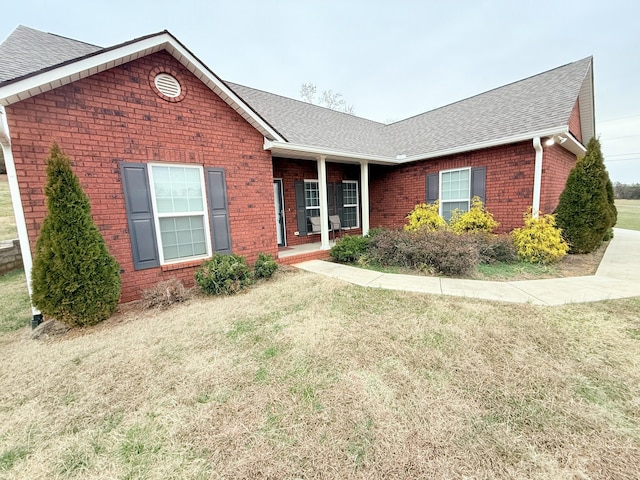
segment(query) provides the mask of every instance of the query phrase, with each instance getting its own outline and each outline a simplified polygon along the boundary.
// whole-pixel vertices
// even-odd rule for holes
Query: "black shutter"
[[[439,200],[439,173],[434,173],[436,174],[431,174],[427,175],[426,186],[426,203],[433,203]]]
[[[471,168],[471,197],[478,196],[484,204],[486,199],[486,167]]]
[[[328,215],[334,215],[335,213],[335,188],[334,183],[327,183],[327,189],[328,211]]]
[[[300,180],[296,180],[294,183],[296,202],[297,226],[298,228],[299,236],[307,236],[307,217],[306,212],[305,193],[304,182]]]
[[[353,225],[346,225],[343,217],[344,209],[344,197],[343,199],[344,191],[344,187],[342,182],[336,183],[336,201],[337,199],[336,209],[340,219],[342,227],[349,227]]]
[[[210,220],[210,224],[214,251],[219,253],[226,254],[231,253],[231,244],[226,186],[225,173],[224,169],[216,168],[206,168],[207,186],[207,192],[209,204]]]
[[[159,266],[160,262],[154,222],[149,183],[146,163],[130,163],[122,162],[121,167],[122,181],[134,266],[134,270],[141,270]]]

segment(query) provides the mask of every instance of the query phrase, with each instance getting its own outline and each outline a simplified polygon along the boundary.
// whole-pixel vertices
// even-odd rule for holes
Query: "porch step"
[[[278,263],[285,265],[290,265],[310,260],[321,260],[330,258],[329,251],[327,250],[319,250],[311,252],[303,253],[297,255],[293,255],[282,258],[277,259]]]

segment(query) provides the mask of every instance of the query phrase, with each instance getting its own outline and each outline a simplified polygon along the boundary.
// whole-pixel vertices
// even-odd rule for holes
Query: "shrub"
[[[480,263],[485,264],[491,264],[499,262],[506,263],[514,263],[518,261],[518,254],[511,235],[506,234],[496,235],[481,232],[468,234],[475,244],[479,254]]]
[[[570,246],[571,253],[589,253],[596,249],[602,242],[610,228],[614,226],[616,220],[617,212],[613,203],[613,188],[604,164],[599,141],[593,137],[589,142],[585,156],[579,159],[570,173],[560,198],[556,213],[557,224],[562,230],[563,236]]]
[[[387,229],[382,227],[374,227],[376,228],[371,228],[365,237],[369,238],[373,238],[374,237],[379,233],[386,231],[387,231]]]
[[[237,293],[243,290],[251,284],[253,280],[250,266],[246,262],[245,258],[241,256],[233,254],[226,255],[220,254],[215,254],[212,258],[205,261],[195,272],[195,280],[204,293],[216,295],[219,294],[224,294],[228,295]]]
[[[254,274],[255,278],[270,278],[275,272],[278,268],[278,264],[270,254],[259,253],[256,261],[254,265]]]
[[[480,260],[477,247],[470,235],[463,235],[459,236],[449,230],[431,231],[426,230],[414,232],[395,230],[378,233],[370,242],[368,253],[368,257],[370,261],[383,265],[407,267],[447,275],[458,276],[467,274],[475,270]]]
[[[461,212],[456,209],[453,213],[449,225],[454,232],[460,234],[467,232],[482,232],[491,233],[498,227],[499,223],[495,221],[492,214],[486,210],[483,203],[478,196],[474,196],[471,201],[471,207],[469,211],[465,212]]]
[[[416,205],[412,211],[408,214],[406,218],[408,222],[404,229],[410,232],[415,232],[423,230],[432,231],[447,227],[446,221],[439,215],[439,201],[432,204],[421,203]]]
[[[171,278],[171,279],[157,283],[156,285],[143,291],[142,298],[142,303],[145,308],[156,308],[165,309],[176,303],[180,303],[186,301],[190,294],[181,281],[175,278]]]
[[[525,224],[523,227],[514,229],[512,233],[514,241],[519,256],[524,262],[547,264],[557,262],[567,254],[569,247],[562,237],[560,229],[556,227],[554,215],[541,215],[537,218],[533,218],[530,212],[524,216]]]
[[[367,236],[363,237],[359,236],[348,235],[339,239],[330,251],[330,256],[340,262],[349,263],[358,261],[362,255],[366,253],[370,240]]]
[[[89,199],[82,189],[78,179],[72,171],[69,158],[63,154],[58,145],[53,143],[47,162],[47,182],[45,186],[47,201],[47,210],[36,245],[32,273],[32,303],[46,316],[52,317],[71,326],[82,326],[93,325],[109,317],[115,310],[119,301],[121,284],[118,264],[108,251],[103,238],[92,218]]]
[[[2,149],[0,147],[0,174],[5,174],[6,172],[6,167]]]

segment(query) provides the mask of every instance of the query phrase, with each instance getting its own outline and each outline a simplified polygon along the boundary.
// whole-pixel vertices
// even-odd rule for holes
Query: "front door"
[[[282,188],[282,179],[274,179],[274,201],[275,207],[276,229],[278,246],[286,246],[285,231],[285,227],[284,206]]]

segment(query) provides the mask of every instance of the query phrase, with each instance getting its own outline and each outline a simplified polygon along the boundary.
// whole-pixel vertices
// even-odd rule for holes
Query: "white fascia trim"
[[[507,137],[503,137],[498,139],[455,147],[426,154],[420,154],[407,157],[395,163],[405,163],[434,158],[477,150],[526,141],[530,141],[532,138],[550,136],[568,133],[568,126],[560,126],[554,128],[531,132],[524,134]]]
[[[0,106],[0,144],[4,157],[10,193],[19,240],[29,296],[31,299],[32,291],[31,277],[32,263],[32,259],[24,212],[14,160],[11,147],[10,135],[5,111],[3,106]],[[39,310],[32,306],[32,315],[36,315],[41,314]]]
[[[279,150],[343,158],[368,161],[374,163],[393,165],[402,164],[476,150],[526,141],[530,141],[536,137],[549,137],[562,134],[567,136],[568,140],[561,146],[578,155],[575,151],[585,152],[584,147],[569,134],[568,125],[548,129],[482,142],[464,145],[452,148],[428,153],[402,157],[402,155],[392,157],[360,154],[319,147],[284,142],[272,141],[265,138],[264,150]]]
[[[210,88],[253,126],[265,136],[284,141],[278,133],[232,91],[205,66],[168,33],[163,33],[155,36],[137,41],[112,50],[105,51],[51,70],[5,86],[0,88],[0,105],[6,106],[81,79],[165,49],[198,78]]]
[[[577,156],[583,156],[586,151],[586,147],[573,136],[567,129],[566,135],[567,141],[561,144],[561,146],[572,153]]]

